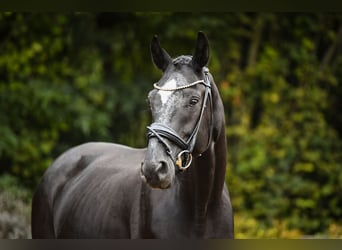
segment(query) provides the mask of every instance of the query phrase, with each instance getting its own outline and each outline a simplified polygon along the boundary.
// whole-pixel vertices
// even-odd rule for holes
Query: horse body
[[[185,58],[186,64],[178,66],[179,60],[172,64],[168,55],[159,45],[156,39],[152,41],[151,47],[154,63],[165,72],[160,82],[177,90],[176,92],[165,94],[162,85],[150,93],[149,98],[156,97],[151,104],[153,118],[158,124],[152,124],[150,128],[148,148],[136,149],[112,143],[88,143],[72,148],[57,158],[45,173],[34,195],[32,206],[32,238],[164,238],[168,239],[185,238],[234,238],[233,213],[228,190],[225,183],[226,163],[226,144],[224,111],[222,102],[212,76],[206,73],[207,81],[202,81],[202,67],[206,64],[208,55],[206,38],[200,32],[194,58]],[[183,137],[190,137],[189,142],[181,142],[190,148],[182,151],[174,141],[181,141]],[[200,101],[204,88],[210,91],[210,98]],[[182,81],[196,81],[186,87],[178,86]],[[181,120],[185,124],[175,124]],[[168,106],[172,100],[173,107]],[[175,170],[177,165],[181,171]],[[180,131],[178,135],[171,134]],[[188,112],[183,114],[179,110]],[[204,86],[198,86],[203,82]],[[194,136],[195,140],[190,139]]]
[[[131,236],[128,224],[135,223],[134,213],[139,207],[139,193],[141,187],[137,184],[140,179],[140,164],[144,156],[145,149],[134,149],[120,145],[108,143],[87,143],[68,150],[58,158],[45,174],[37,190],[33,201],[32,216],[32,236],[42,238],[48,237],[75,238],[126,238]],[[46,216],[41,215],[46,212]]]
[[[193,211],[202,211],[200,200],[196,205],[195,189],[200,187],[189,181],[196,171],[188,171],[167,190],[152,189],[145,183],[141,181],[140,168],[146,149],[134,149],[110,143],[87,143],[74,148],[59,157],[45,174],[39,188],[36,192],[32,210],[33,214],[32,237],[37,238],[188,238],[199,237],[196,225],[202,227],[201,236],[207,238],[225,238],[232,225],[228,192],[225,185],[221,196],[219,200],[207,205],[207,210],[202,223]],[[131,160],[127,166],[127,158]]]

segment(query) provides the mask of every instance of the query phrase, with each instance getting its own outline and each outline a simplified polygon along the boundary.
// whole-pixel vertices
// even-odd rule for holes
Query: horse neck
[[[212,79],[213,99],[215,100],[214,105],[214,120],[216,121],[213,138],[214,138],[214,151],[215,163],[214,182],[212,194],[212,202],[218,202],[221,198],[225,182],[226,171],[227,163],[227,151],[226,130],[225,115],[223,103],[218,90],[213,80]]]
[[[226,157],[227,151],[225,129],[225,122],[223,105],[216,86],[212,81],[213,108],[210,112],[214,112],[214,120],[213,139],[208,149],[199,157],[195,159],[193,164],[188,171],[184,173],[184,183],[183,187],[188,195],[186,202],[191,202],[195,210],[194,216],[198,229],[198,233],[201,234],[201,230],[204,230],[205,219],[207,215],[208,209],[211,205],[218,204],[221,200],[225,181],[226,165],[227,160]]]

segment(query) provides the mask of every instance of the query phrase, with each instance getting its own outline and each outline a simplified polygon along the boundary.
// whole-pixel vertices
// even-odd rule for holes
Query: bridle
[[[191,134],[187,140],[185,140],[178,135],[178,133],[168,126],[164,124],[160,123],[153,123],[147,127],[148,131],[147,135],[149,139],[155,136],[161,144],[165,147],[166,152],[173,161],[180,171],[184,171],[191,165],[192,161],[192,155],[196,142],[197,137],[204,113],[207,106],[207,102],[209,98],[209,100],[211,111],[211,117],[209,129],[209,135],[207,147],[205,151],[209,148],[211,141],[212,137],[213,123],[213,111],[212,113],[213,105],[210,80],[209,75],[209,68],[203,67],[204,76],[204,80],[199,80],[189,84],[173,88],[165,88],[158,86],[155,82],[154,87],[155,88],[162,91],[178,91],[184,89],[189,88],[198,84],[203,84],[205,87],[205,91],[204,95],[200,114],[197,122]],[[171,148],[164,138],[165,138],[177,145],[177,146],[183,150],[177,155],[176,161],[173,160]]]

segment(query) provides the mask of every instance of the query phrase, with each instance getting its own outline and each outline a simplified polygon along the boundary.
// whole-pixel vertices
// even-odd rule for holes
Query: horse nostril
[[[143,173],[143,168],[144,162],[141,162],[141,168],[140,169],[142,175]]]
[[[166,174],[168,171],[168,167],[166,162],[164,161],[162,161],[158,164],[160,165],[156,168],[156,172],[160,174]]]

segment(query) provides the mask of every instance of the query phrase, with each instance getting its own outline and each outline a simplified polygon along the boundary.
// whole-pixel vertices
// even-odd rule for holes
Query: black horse
[[[193,56],[182,56],[172,59],[160,45],[156,36],[152,38],[151,47],[152,59],[156,66],[164,72],[162,76],[148,96],[154,122],[147,128],[149,141],[147,149],[137,149],[110,143],[87,143],[73,148],[62,154],[49,168],[44,175],[34,195],[32,205],[32,238],[198,238],[234,238],[233,214],[228,190],[225,183],[226,163],[226,150],[225,121],[223,105],[217,88],[209,71],[206,67],[209,57],[209,47],[207,37],[199,31]]]

